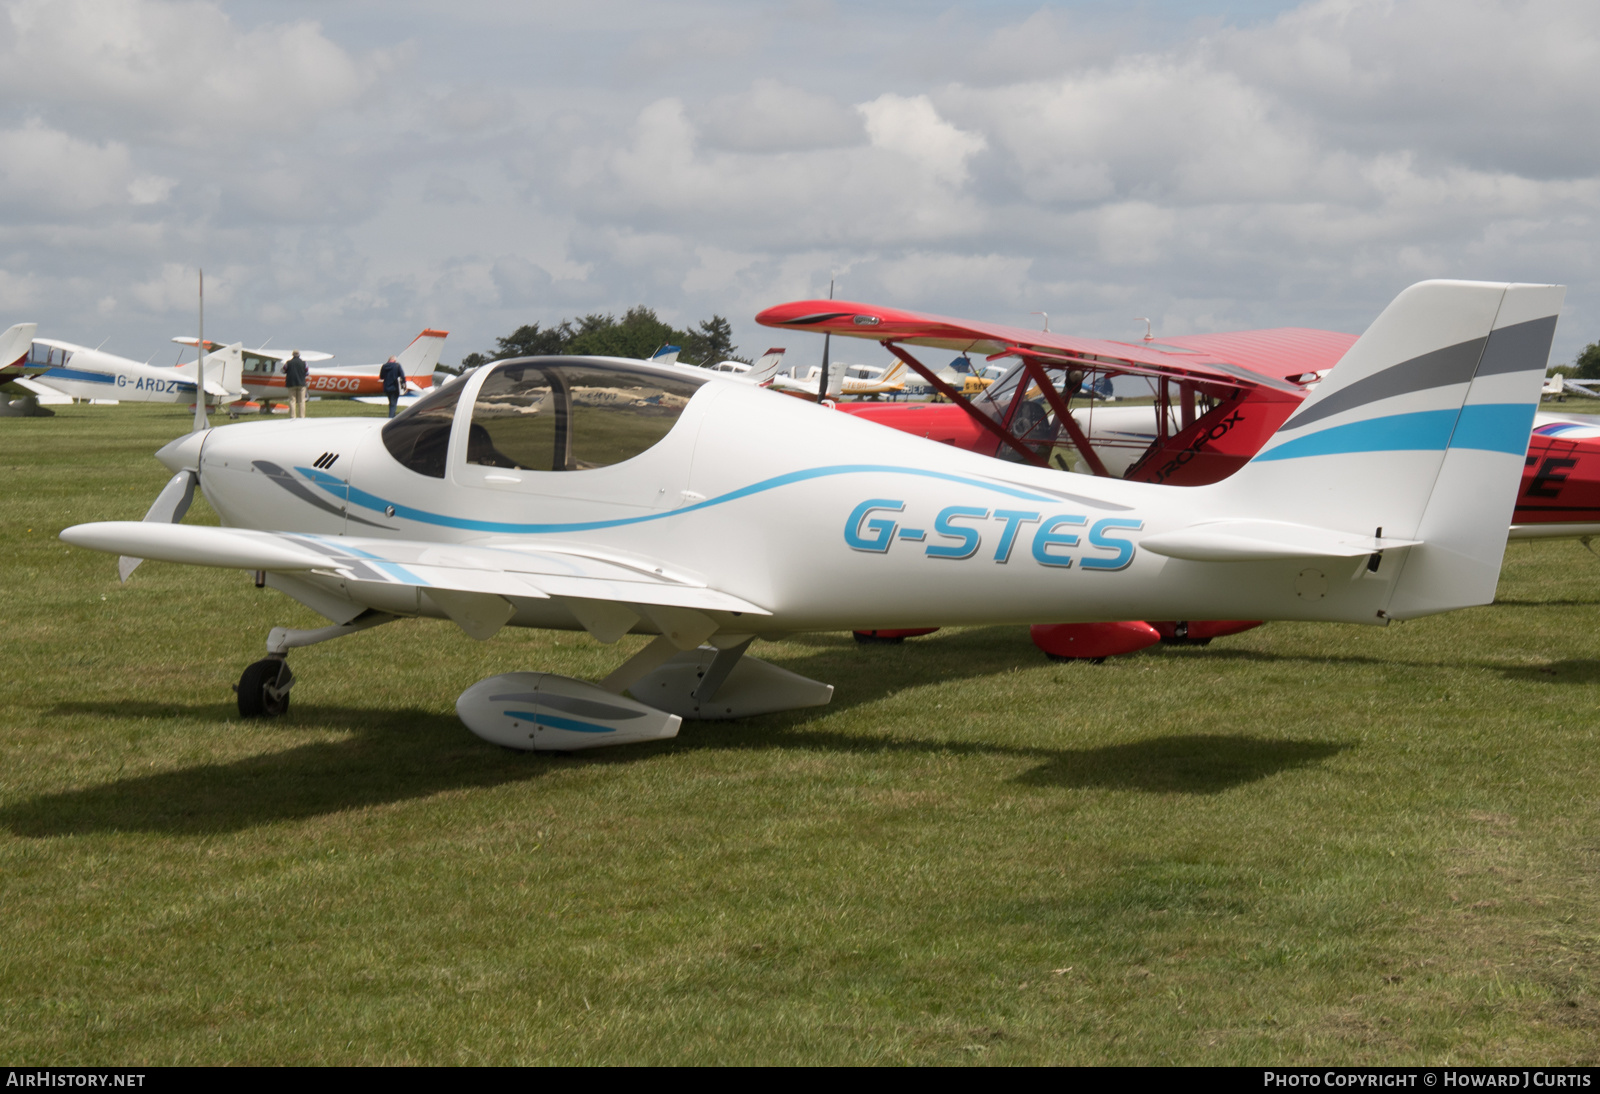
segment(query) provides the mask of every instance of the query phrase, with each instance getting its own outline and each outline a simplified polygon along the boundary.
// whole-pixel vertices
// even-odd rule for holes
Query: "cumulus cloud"
[[[703,147],[698,126],[681,99],[661,99],[645,107],[619,141],[584,145],[569,155],[566,198],[583,214],[609,218],[628,214],[640,228],[677,231],[706,229],[717,246],[787,247],[829,241],[864,244],[918,240],[974,231],[982,211],[965,196],[966,161],[983,146],[982,138],[961,131],[941,118],[927,99],[887,95],[858,107],[869,139],[859,145],[766,153],[732,152]]]
[[[17,128],[0,130],[0,203],[13,208],[48,214],[80,214],[109,207],[153,204],[164,200],[175,183],[170,179],[137,171],[127,146],[120,142],[94,143],[47,126],[36,118]]]
[[[809,92],[769,78],[758,79],[743,93],[715,97],[701,112],[701,133],[710,147],[750,152],[798,151],[861,144],[867,139],[860,116],[830,96]]]
[[[1447,0],[1317,0],[1284,15],[1270,26],[1218,35],[1200,44],[1195,54],[1227,69],[1249,74],[1254,83],[1312,119],[1319,130],[1344,147],[1374,151],[1404,147],[1483,170],[1511,171],[1540,178],[1600,170],[1600,148],[1583,136],[1594,125],[1594,104],[1600,100],[1600,7],[1577,0],[1460,3]]]
[[[967,178],[967,161],[988,144],[981,135],[962,131],[941,117],[927,96],[905,97],[890,93],[858,106],[873,146],[903,157],[918,169],[943,182],[959,184]]]
[[[393,56],[376,50],[359,60],[327,38],[315,22],[300,21],[241,30],[219,7],[211,3],[150,0],[16,0],[0,20],[0,83],[14,96],[46,95],[55,106],[122,127],[134,126],[152,139],[188,146],[230,145],[241,136],[290,135],[306,130],[325,114],[351,106],[392,66]]]

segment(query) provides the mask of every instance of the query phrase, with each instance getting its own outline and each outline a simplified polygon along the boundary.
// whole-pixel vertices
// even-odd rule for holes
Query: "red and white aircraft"
[[[1307,397],[1357,340],[1357,335],[1303,328],[1283,328],[1125,342],[1069,336],[838,300],[806,300],[771,307],[756,317],[764,325],[876,340],[947,398],[948,404],[840,404],[837,409],[884,425],[1001,459],[1156,484],[1198,486],[1222,481],[1250,461],[1274,433],[1339,412],[1327,401],[1292,418]],[[1542,415],[1535,421],[1510,533],[1513,538],[1600,535],[1600,426]],[[1204,640],[1254,625],[1234,622],[1080,624],[1034,629],[1035,642],[1055,657],[1092,658],[1132,651],[1162,640]],[[1014,362],[1003,379],[973,397],[955,389],[910,352],[913,345]],[[1110,407],[1071,397],[1118,374],[1148,377],[1156,398],[1150,407]],[[1445,387],[1471,375],[1485,348],[1482,338],[1438,351],[1424,372],[1428,386]],[[1455,424],[1443,419],[1396,419],[1390,427],[1414,431],[1419,444]],[[1362,398],[1387,398],[1385,373],[1363,380]],[[1522,332],[1547,346],[1553,330]]]
[[[308,392],[324,398],[350,398],[382,395],[381,364],[349,366],[320,366],[320,362],[331,360],[332,354],[302,351],[301,357],[308,365]],[[285,398],[283,367],[293,351],[264,349],[242,350],[244,362],[242,380],[247,396],[262,401],[263,413],[272,400]],[[407,377],[407,391],[414,394],[432,386],[432,376],[448,331],[429,329],[423,330],[397,358]],[[172,338],[175,343],[194,347],[197,339],[191,335]],[[208,350],[217,347],[208,340]]]

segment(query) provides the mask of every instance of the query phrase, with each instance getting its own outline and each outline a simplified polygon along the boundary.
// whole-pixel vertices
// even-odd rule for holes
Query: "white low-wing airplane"
[[[912,375],[903,362],[897,362],[886,368],[862,365],[849,365],[839,361],[830,367],[827,397],[872,395],[890,393],[903,390],[908,377]],[[777,390],[816,397],[821,381],[821,368],[813,365],[803,376],[778,374],[774,376],[770,386]],[[799,370],[797,365],[793,371],[798,374]]]
[[[176,366],[155,366],[58,340],[32,338],[27,359],[20,364],[22,376],[14,381],[31,391],[50,390],[76,398],[144,402],[192,402],[195,396],[196,363],[192,361]],[[242,344],[217,347],[205,357],[205,388],[208,404],[220,405],[242,397]]]
[[[511,748],[563,750],[675,736],[682,717],[733,717],[827,703],[833,689],[745,655],[753,639],[805,631],[1137,619],[1298,619],[1378,624],[1491,602],[1563,288],[1435,280],[1403,291],[1247,467],[1215,485],[1180,489],[997,462],[697,369],[614,359],[561,357],[497,361],[432,394],[396,420],[323,419],[238,425],[192,432],[157,453],[175,474],[144,521],[76,525],[60,533],[67,543],[123,555],[124,577],[139,558],[241,569],[330,619],[322,630],[271,630],[267,658],[246,668],[238,687],[241,714],[275,714],[288,704],[287,651],[411,615],[448,618],[479,640],[507,625],[585,630],[606,643],[632,632],[659,636],[599,684],[535,672],[493,676],[462,693],[456,709],[473,733]],[[222,528],[177,525],[197,482],[222,519]]]

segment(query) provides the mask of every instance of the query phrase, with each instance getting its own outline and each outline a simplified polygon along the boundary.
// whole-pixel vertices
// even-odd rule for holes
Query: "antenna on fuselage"
[[[826,332],[821,367],[817,400],[819,404],[825,401],[829,384],[831,332]],[[829,300],[834,299],[834,289],[835,279],[830,276]]]
[[[194,431],[200,431],[210,427],[205,407],[205,341],[203,331],[203,269],[198,271],[198,324],[196,386],[196,403],[194,425]]]

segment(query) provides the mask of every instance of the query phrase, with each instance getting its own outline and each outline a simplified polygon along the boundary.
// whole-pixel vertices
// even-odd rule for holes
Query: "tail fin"
[[[677,362],[681,347],[668,344],[659,348],[650,359],[653,363],[662,364],[673,364]]]
[[[408,379],[422,386],[427,386],[432,383],[432,375],[441,353],[448,331],[424,329],[396,359]]]
[[[205,391],[212,396],[238,398],[243,395],[242,376],[242,343],[234,343],[205,354]],[[197,377],[197,362],[189,361],[175,367],[174,371],[192,381]]]
[[[37,323],[21,323],[12,326],[0,335],[0,370],[19,368],[26,362],[37,328]]]
[[[221,361],[220,380],[224,395],[233,398],[241,398],[244,393],[242,381],[243,362],[242,342],[228,345],[208,356],[208,363]]]
[[[905,362],[897,359],[893,365],[878,377],[877,383],[884,385],[891,385],[897,383],[902,383],[910,378],[909,369]]]
[[[1492,601],[1554,329],[1565,291],[1561,286],[1445,281],[1414,284],[1397,297],[1246,467],[1215,488],[1230,510],[1258,519],[1297,524],[1371,542],[1373,573],[1386,547],[1401,545],[1383,618],[1409,618]]]
[[[759,386],[770,386],[774,378],[782,366],[786,348],[771,348],[753,363],[750,369],[741,375],[741,378]]]
[[[823,396],[833,400],[843,393],[844,382],[849,366],[841,362],[835,362],[830,365],[827,386]]]

